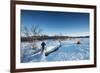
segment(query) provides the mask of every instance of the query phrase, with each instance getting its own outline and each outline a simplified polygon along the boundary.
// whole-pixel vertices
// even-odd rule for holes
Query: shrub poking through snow
[[[76,45],[77,44],[81,44],[80,39],[74,39]]]
[[[77,44],[81,44],[79,40],[75,43]]]

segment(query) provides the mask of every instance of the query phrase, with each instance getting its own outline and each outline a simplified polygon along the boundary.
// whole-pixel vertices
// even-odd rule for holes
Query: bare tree
[[[29,31],[27,27],[25,25],[24,27],[24,31],[23,31],[26,37],[29,37]]]
[[[29,37],[29,31],[28,27],[24,26],[26,25],[21,25],[21,36],[24,37]]]
[[[37,48],[37,38],[36,37],[40,36],[42,33],[42,29],[39,29],[41,28],[37,25],[32,25],[30,31],[31,29],[32,37],[33,35],[32,42],[33,40],[32,46],[33,48]]]
[[[42,29],[39,29],[41,28],[37,25],[31,25],[31,27],[29,28],[25,26],[22,26],[22,30],[26,37],[28,38],[29,42],[33,43],[32,44],[32,47],[35,48],[36,48],[36,44],[37,38],[38,36],[42,35]]]
[[[42,33],[42,29],[40,29],[38,25],[32,25],[31,30],[33,36],[40,36]]]

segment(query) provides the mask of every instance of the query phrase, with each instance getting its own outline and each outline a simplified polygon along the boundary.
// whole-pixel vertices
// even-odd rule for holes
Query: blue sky
[[[80,34],[84,33],[84,35],[86,35],[85,33],[89,33],[89,13],[84,13],[68,12],[60,12],[46,11],[42,11],[26,10],[21,10],[21,25],[23,25],[29,28],[32,26],[30,25],[37,25],[43,30],[43,34],[50,35],[58,35],[60,34],[65,35],[69,35],[77,33],[77,35]]]

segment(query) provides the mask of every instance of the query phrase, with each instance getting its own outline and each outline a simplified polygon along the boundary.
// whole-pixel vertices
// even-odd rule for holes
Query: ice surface
[[[45,40],[46,46],[46,50],[42,52],[41,51],[41,45],[42,41],[38,41],[37,44],[38,44],[38,48],[34,49],[31,48],[32,43],[21,43],[21,61],[22,63],[29,62],[42,62],[57,61],[63,61],[78,60],[88,60],[90,57],[89,52],[90,54],[89,44],[90,46],[89,42],[89,38],[80,38],[80,40],[81,44],[76,44],[74,40],[67,40],[61,41],[61,47],[59,47],[59,49],[51,53],[47,56],[45,56],[45,51],[49,52],[50,51],[54,49],[58,46],[60,45],[59,41],[55,40],[57,41],[51,40]]]

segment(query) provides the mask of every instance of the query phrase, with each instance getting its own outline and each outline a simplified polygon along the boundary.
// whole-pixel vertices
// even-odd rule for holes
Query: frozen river
[[[41,50],[42,49],[38,49],[37,53],[36,51],[35,53],[36,50],[31,49],[31,43],[22,43],[21,46],[21,61],[22,63],[29,62],[40,62],[45,61],[43,62],[56,61],[63,61],[78,60],[87,60],[91,57],[88,56],[90,56],[89,54],[90,52],[89,47],[90,49],[89,44],[89,38],[80,38],[80,44],[76,44],[75,41],[76,40],[67,40],[61,41],[61,46],[55,51],[46,56],[45,57],[45,53],[39,51]],[[45,40],[46,45],[47,43],[46,48],[46,50],[54,49],[55,47],[58,48],[55,46],[59,46],[59,42],[57,41],[49,40]],[[40,45],[42,41],[39,41],[38,44],[39,48],[42,48],[40,46],[42,45]]]

